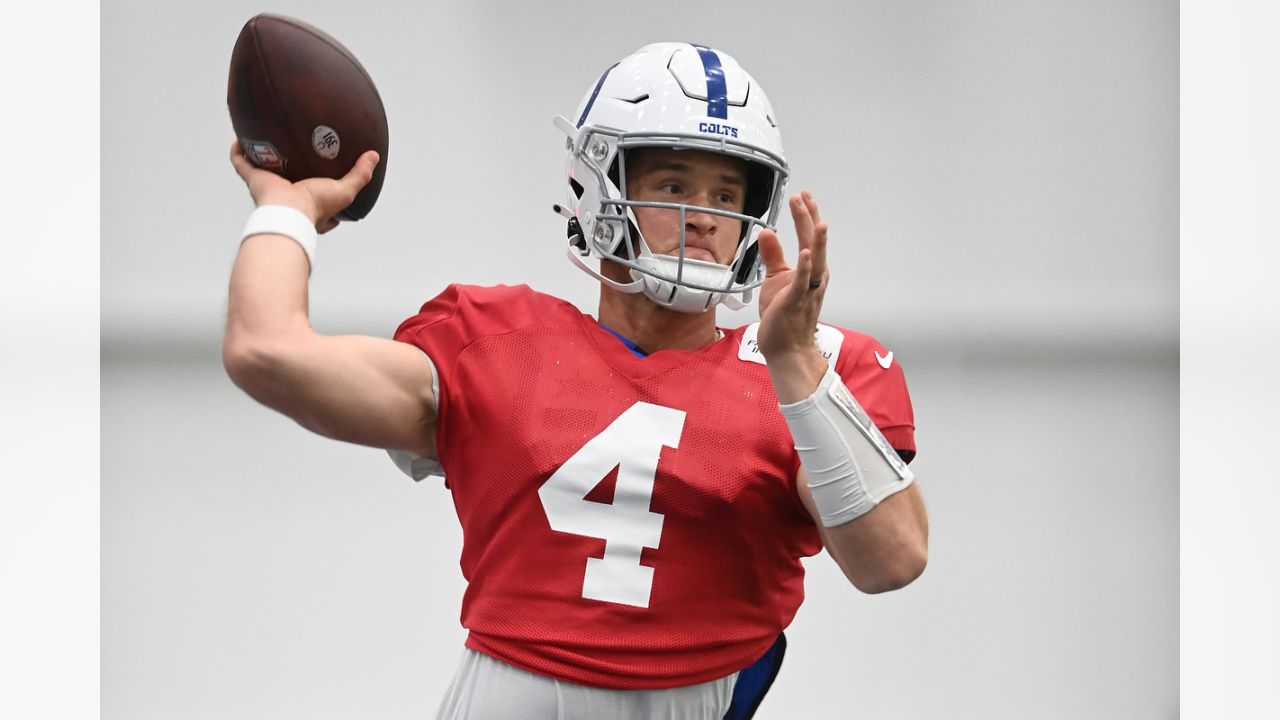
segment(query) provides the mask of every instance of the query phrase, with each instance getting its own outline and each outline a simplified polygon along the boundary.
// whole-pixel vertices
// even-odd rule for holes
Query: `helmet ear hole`
[[[575,178],[569,177],[569,184],[577,199],[581,200],[584,192],[584,188]]]

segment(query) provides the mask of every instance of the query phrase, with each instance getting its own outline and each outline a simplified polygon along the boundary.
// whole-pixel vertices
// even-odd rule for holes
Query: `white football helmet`
[[[769,100],[755,80],[729,55],[701,45],[669,42],[647,45],[606,70],[578,106],[574,121],[558,116],[555,123],[567,136],[567,206],[554,208],[569,220],[569,258],[573,263],[608,286],[627,293],[643,292],[655,303],[680,312],[702,312],[721,302],[735,309],[743,308],[764,278],[757,247],[760,229],[775,227],[788,174],[779,132]],[[747,203],[742,214],[687,204],[630,200],[626,188],[627,150],[642,147],[694,149],[729,155],[747,161]],[[685,213],[690,210],[742,220],[743,232],[730,266],[685,257]],[[632,211],[634,207],[668,208],[681,213],[679,255],[654,255],[645,241]],[[610,260],[629,268],[633,282],[623,283],[607,278],[586,263],[585,257]]]

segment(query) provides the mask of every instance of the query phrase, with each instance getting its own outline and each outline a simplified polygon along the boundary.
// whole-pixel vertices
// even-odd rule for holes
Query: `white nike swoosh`
[[[886,356],[881,356],[877,351],[873,351],[878,362],[882,368],[887,369],[891,366],[893,359],[893,352],[889,351]]]

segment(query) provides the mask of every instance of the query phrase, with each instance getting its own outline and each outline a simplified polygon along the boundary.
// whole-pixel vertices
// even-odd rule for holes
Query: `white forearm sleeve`
[[[884,498],[909,486],[914,479],[913,473],[901,459],[834,371],[829,367],[814,393],[799,402],[779,406],[791,432],[795,446],[808,477],[807,481],[824,526],[831,527],[851,521],[871,510]]]

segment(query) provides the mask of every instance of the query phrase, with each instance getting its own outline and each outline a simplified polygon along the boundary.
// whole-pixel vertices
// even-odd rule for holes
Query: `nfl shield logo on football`
[[[241,139],[241,145],[245,153],[256,167],[279,172],[283,171],[287,161],[270,142]]]

